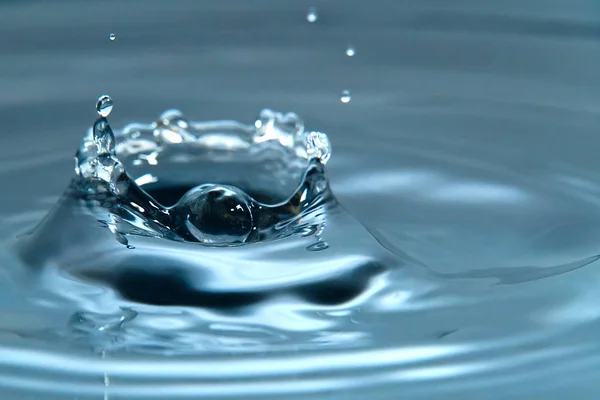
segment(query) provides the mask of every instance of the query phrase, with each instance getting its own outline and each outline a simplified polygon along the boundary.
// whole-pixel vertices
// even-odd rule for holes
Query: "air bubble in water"
[[[340,99],[342,103],[349,103],[351,100],[351,94],[349,90],[343,90],[341,94]]]
[[[96,109],[98,114],[102,117],[106,118],[111,112],[113,108],[113,101],[111,97],[107,95],[104,95],[100,96],[96,104]]]
[[[356,52],[355,53],[355,49],[352,45],[348,45],[347,49],[346,50],[346,55],[350,57],[354,56]]]
[[[313,23],[317,21],[318,19],[318,13],[316,7],[310,7],[308,10],[307,15],[306,17],[308,22]]]
[[[112,32],[109,36],[109,38],[112,42],[113,41],[116,39],[116,35],[113,33]]]

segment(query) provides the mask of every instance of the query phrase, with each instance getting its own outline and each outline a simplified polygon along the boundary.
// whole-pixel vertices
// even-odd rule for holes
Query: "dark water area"
[[[0,5],[0,221],[0,399],[365,399],[596,399],[600,388],[600,306],[600,187],[597,131],[600,124],[600,7],[590,0],[474,1],[239,1],[117,1],[89,2],[3,1]],[[324,170],[332,194],[284,236],[235,247],[213,247],[151,235],[143,224],[122,234],[106,206],[90,208],[70,190],[74,154],[95,119],[94,100],[106,92],[116,104],[108,120],[116,132],[131,122],[150,123],[167,109],[178,108],[192,121],[236,120],[251,126],[262,108],[297,112],[308,129],[327,133],[334,151]],[[164,171],[172,185],[145,185],[149,194],[169,207],[193,186],[234,176],[248,184],[247,193],[265,203],[292,193],[286,185],[267,183],[279,168],[229,170],[209,164]]]

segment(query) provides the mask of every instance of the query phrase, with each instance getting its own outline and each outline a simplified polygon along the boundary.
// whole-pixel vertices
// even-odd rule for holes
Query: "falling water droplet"
[[[308,22],[313,23],[317,21],[318,19],[318,13],[316,7],[310,7],[308,10],[307,15],[306,17]]]
[[[349,103],[351,100],[351,94],[349,90],[343,90],[341,94],[340,99],[342,103]]]
[[[346,55],[350,57],[354,56],[356,52],[354,46],[350,45],[349,44],[346,50]]]
[[[111,97],[107,95],[103,95],[98,98],[97,104],[96,102],[96,110],[98,114],[102,117],[106,118],[111,112],[113,108],[113,101]]]
[[[109,36],[109,38],[112,42],[113,41],[116,39],[116,35],[113,33],[112,32]]]

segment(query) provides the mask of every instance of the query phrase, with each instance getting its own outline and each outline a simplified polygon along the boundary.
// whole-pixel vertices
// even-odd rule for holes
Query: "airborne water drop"
[[[107,95],[103,95],[98,98],[97,104],[96,102],[96,110],[98,114],[102,117],[106,118],[111,112],[113,108],[113,101],[111,97]]]
[[[348,45],[347,49],[346,50],[346,55],[350,57],[354,56],[356,52],[354,47],[352,45]]]
[[[349,103],[351,99],[351,94],[349,90],[344,90],[341,92],[340,99],[342,103]]]
[[[113,33],[112,32],[109,36],[109,38],[112,42],[113,41],[116,39],[116,35]]]
[[[308,10],[306,18],[308,22],[313,23],[317,21],[318,19],[318,13],[316,7],[310,7]]]

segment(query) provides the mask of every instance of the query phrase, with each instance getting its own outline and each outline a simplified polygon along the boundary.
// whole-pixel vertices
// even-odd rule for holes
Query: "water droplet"
[[[113,33],[112,32],[109,36],[109,38],[112,42],[113,41],[116,39],[116,35]]]
[[[96,104],[96,110],[97,112],[100,116],[105,118],[109,116],[113,108],[113,101],[111,97],[107,95],[104,95],[100,96]]]
[[[349,44],[346,50],[346,55],[350,57],[354,56],[356,52],[354,46],[350,45]]]
[[[306,17],[308,22],[313,23],[317,21],[318,19],[318,13],[316,7],[310,7],[308,10],[307,15]]]
[[[253,225],[253,218],[250,201],[246,194],[233,187],[210,185],[201,185],[191,190],[185,194],[173,209],[173,213],[176,225],[185,236],[191,236],[202,243],[228,244],[245,242],[252,231]],[[188,232],[181,231],[183,229]]]
[[[349,90],[343,90],[341,94],[340,99],[342,103],[349,103],[351,100],[351,94]]]

